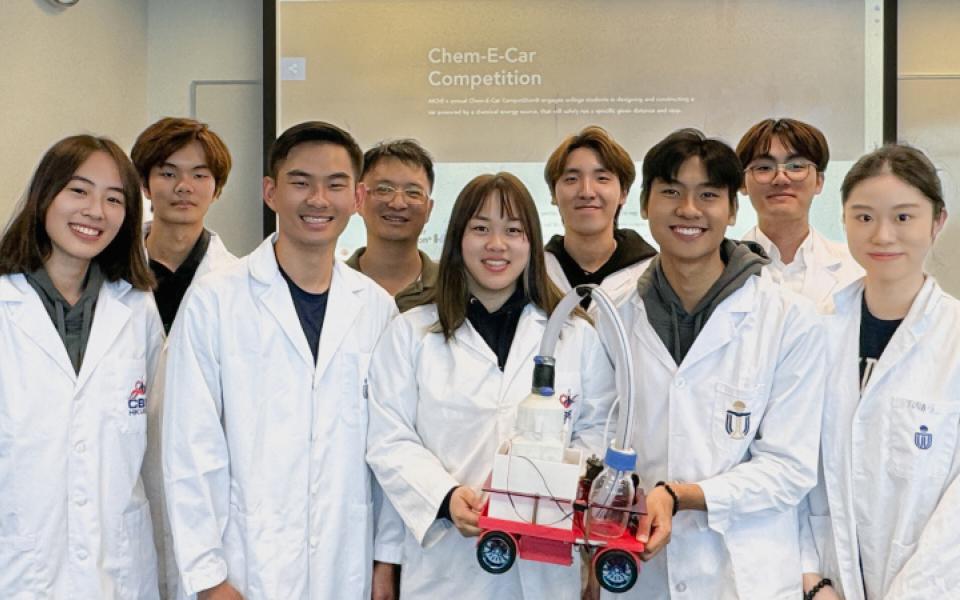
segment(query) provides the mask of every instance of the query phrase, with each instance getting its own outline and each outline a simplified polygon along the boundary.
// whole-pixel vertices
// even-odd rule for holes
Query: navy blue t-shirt
[[[315,361],[318,355],[320,337],[323,326],[327,304],[329,288],[326,292],[316,294],[307,292],[295,284],[281,267],[280,272],[287,283],[292,297],[295,309]]]

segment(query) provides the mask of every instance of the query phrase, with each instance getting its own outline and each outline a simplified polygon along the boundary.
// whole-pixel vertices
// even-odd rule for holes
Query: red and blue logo
[[[143,380],[137,380],[132,389],[128,397],[128,411],[130,416],[145,414],[146,408],[146,389]]]

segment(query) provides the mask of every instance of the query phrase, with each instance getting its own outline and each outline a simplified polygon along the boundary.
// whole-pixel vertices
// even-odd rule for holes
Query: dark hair
[[[555,197],[555,186],[563,175],[569,155],[578,148],[586,148],[594,151],[598,156],[601,163],[617,177],[623,196],[627,195],[636,178],[636,167],[628,152],[610,136],[606,130],[598,126],[588,126],[575,135],[568,136],[551,154],[544,167],[544,178],[550,190],[551,196]],[[619,205],[615,214],[614,221],[616,226],[622,205]]]
[[[231,155],[223,140],[205,124],[192,119],[167,117],[151,125],[139,135],[131,151],[131,159],[140,176],[143,187],[149,190],[149,176],[152,169],[166,161],[171,155],[194,141],[198,142],[203,149],[206,159],[206,165],[210,170],[215,182],[214,196],[218,197],[226,184],[232,165]]]
[[[669,182],[675,181],[677,173],[684,162],[692,157],[699,157],[702,162],[710,184],[719,187],[727,188],[732,212],[736,213],[738,205],[737,194],[743,183],[743,168],[734,151],[725,143],[716,139],[708,138],[697,129],[687,128],[673,132],[650,149],[645,156],[642,166],[642,175],[641,208],[646,210],[654,180],[659,179]]]
[[[392,158],[401,161],[409,166],[422,168],[426,173],[431,192],[435,181],[435,177],[432,157],[418,142],[412,139],[401,139],[381,142],[366,151],[363,157],[363,167],[360,176],[360,180],[382,160]]]
[[[819,173],[823,173],[826,169],[829,161],[829,146],[823,133],[816,127],[795,119],[785,118],[781,119],[766,119],[752,126],[743,136],[737,146],[736,152],[744,167],[757,158],[768,153],[774,136],[779,138],[781,142],[798,154],[814,162]]]
[[[322,121],[309,121],[292,126],[282,133],[270,148],[268,163],[269,177],[277,179],[279,166],[296,146],[307,143],[326,143],[342,147],[346,150],[350,158],[353,170],[354,179],[358,180],[359,176],[363,169],[363,154],[359,146],[350,134],[337,126]]]
[[[841,186],[842,204],[846,203],[854,188],[864,181],[875,176],[889,173],[921,192],[932,203],[934,219],[939,219],[945,207],[941,182],[934,165],[922,151],[905,144],[889,144],[861,157],[846,174]]]
[[[545,265],[541,227],[535,203],[527,188],[516,176],[506,172],[480,175],[469,181],[458,196],[452,210],[439,263],[438,278],[433,298],[437,306],[439,321],[435,330],[443,333],[448,340],[465,320],[469,294],[466,269],[462,253],[462,240],[469,221],[482,209],[487,199],[493,194],[499,201],[501,211],[511,218],[520,220],[530,245],[530,257],[523,275],[523,290],[528,301],[550,314],[561,298],[560,292],[548,278]]]
[[[44,154],[33,176],[23,205],[10,222],[0,241],[0,274],[25,273],[41,268],[52,252],[52,244],[45,225],[46,214],[55,197],[63,190],[76,172],[93,153],[103,152],[110,156],[117,166],[122,183],[125,209],[124,219],[116,236],[104,250],[93,259],[110,282],[124,279],[137,288],[147,290],[153,287],[155,280],[146,262],[142,239],[142,200],[137,172],[121,148],[107,138],[88,135],[76,135],[60,140]]]

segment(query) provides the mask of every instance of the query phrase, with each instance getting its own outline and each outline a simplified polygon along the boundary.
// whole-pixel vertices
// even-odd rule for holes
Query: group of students
[[[887,145],[857,160],[841,186],[847,247],[825,239],[810,226],[809,212],[829,162],[828,142],[814,126],[790,119],[760,121],[734,149],[691,128],[673,132],[643,157],[639,203],[658,250],[617,221],[637,176],[632,158],[605,130],[592,126],[564,140],[546,162],[544,175],[565,230],[544,244],[536,204],[523,183],[511,173],[479,174],[454,201],[438,264],[416,247],[434,203],[431,156],[413,140],[386,141],[363,153],[350,134],[331,124],[308,121],[286,130],[270,148],[262,199],[278,216],[278,230],[249,255],[237,260],[202,222],[231,171],[228,148],[208,127],[190,119],[166,118],[147,128],[127,155],[108,139],[84,135],[63,139],[45,153],[0,245],[0,596],[7,598],[389,599],[394,598],[595,598],[601,596],[584,555],[571,568],[523,560],[502,576],[483,572],[474,554],[485,483],[497,447],[514,436],[517,407],[529,391],[533,362],[549,317],[565,290],[596,283],[616,302],[635,361],[634,449],[647,503],[637,534],[646,543],[643,570],[630,598],[874,600],[960,596],[960,551],[951,528],[959,516],[960,306],[922,267],[947,216],[937,170],[920,151],[904,145]],[[614,370],[594,305],[587,298],[565,324],[556,353],[557,386],[569,418],[570,442],[604,453],[603,427],[616,395]],[[367,244],[345,262],[334,259],[337,239],[357,211],[367,228]],[[744,191],[758,212],[758,224],[741,242],[726,238]],[[142,228],[142,193],[152,202],[152,222]]]

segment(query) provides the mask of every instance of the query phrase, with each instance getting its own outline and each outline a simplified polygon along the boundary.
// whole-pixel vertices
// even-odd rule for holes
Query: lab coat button
[[[318,542],[317,537],[313,536],[312,535],[309,539],[310,548],[314,550],[318,547]]]
[[[686,382],[684,378],[680,377],[675,380],[675,384],[677,388],[682,389],[686,386]]]
[[[88,553],[84,548],[80,548],[76,551],[75,555],[77,559],[82,561],[87,559],[88,555]]]
[[[87,498],[82,494],[79,494],[75,495],[74,501],[77,506],[84,506],[87,502]]]
[[[675,589],[677,592],[682,593],[686,591],[687,587],[685,583],[681,582],[676,584]]]
[[[77,454],[82,454],[85,452],[86,448],[85,443],[82,441],[75,443],[74,449]]]

